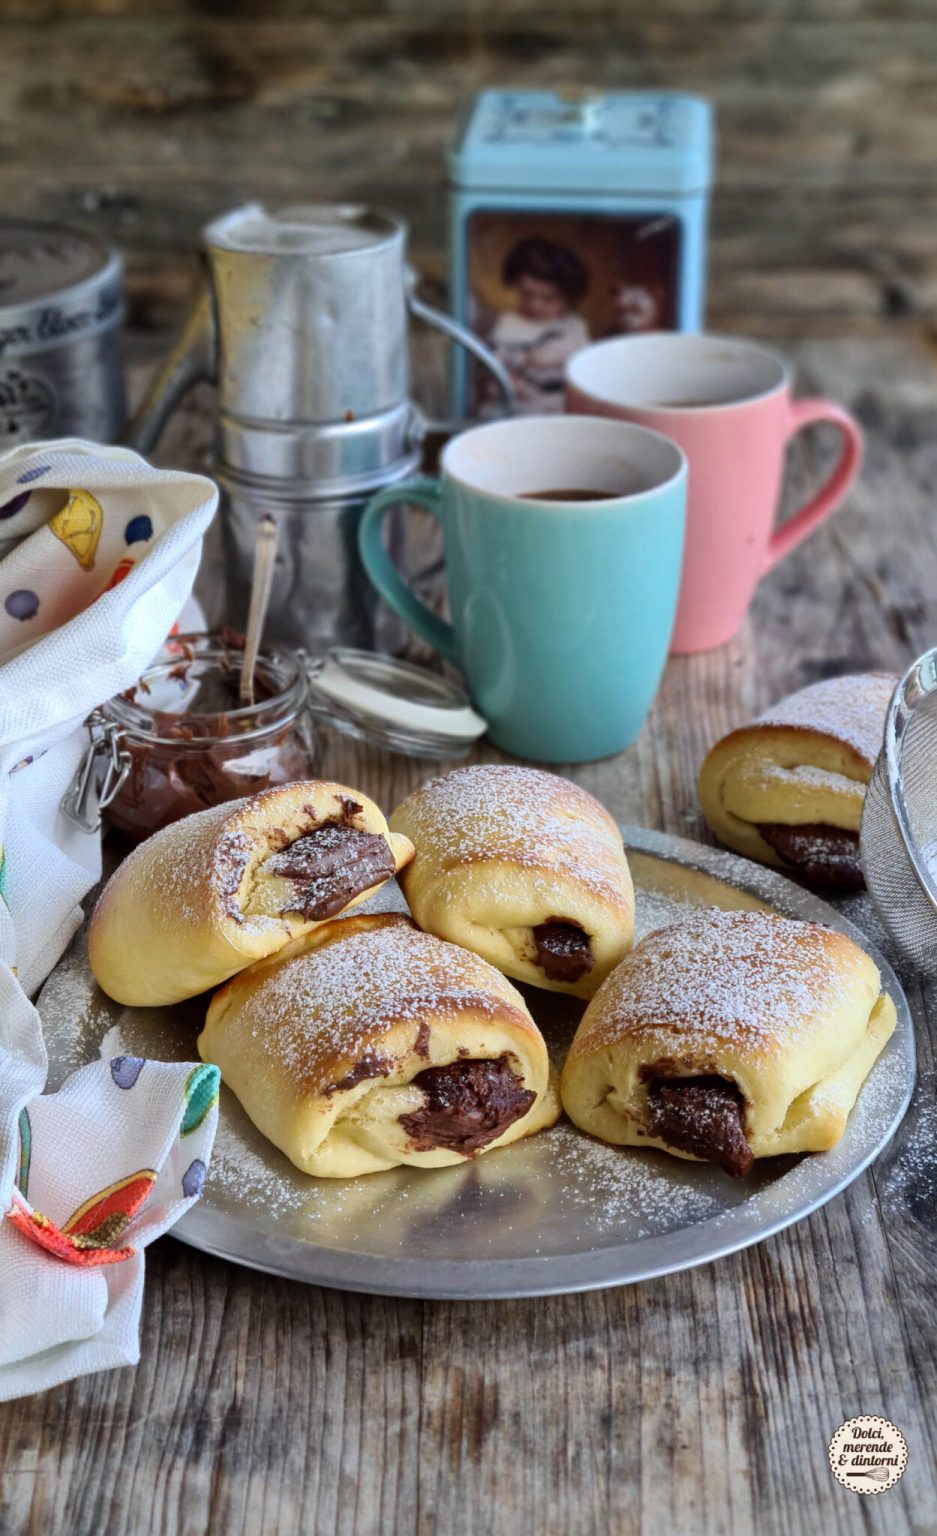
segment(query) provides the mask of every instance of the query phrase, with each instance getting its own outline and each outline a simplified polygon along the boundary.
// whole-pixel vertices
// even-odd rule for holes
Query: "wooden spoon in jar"
[[[240,676],[239,699],[241,707],[254,705],[254,676],[260,644],[271,594],[278,537],[278,523],[271,513],[266,513],[259,522],[255,550],[247,628]]]

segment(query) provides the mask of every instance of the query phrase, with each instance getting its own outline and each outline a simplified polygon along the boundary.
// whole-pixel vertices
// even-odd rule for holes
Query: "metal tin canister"
[[[91,235],[61,225],[0,220],[0,450],[33,439],[78,436],[101,442],[114,441],[125,423],[125,400],[120,351],[120,326],[123,310],[122,265],[118,251]]]
[[[580,347],[606,336],[653,330],[698,330],[702,319],[705,282],[707,213],[713,161],[713,116],[707,101],[663,91],[625,92],[482,90],[459,119],[449,152],[451,295],[454,316],[483,339],[511,376],[519,412],[561,411],[563,364]],[[455,411],[487,415],[488,384],[464,357],[455,358]]]

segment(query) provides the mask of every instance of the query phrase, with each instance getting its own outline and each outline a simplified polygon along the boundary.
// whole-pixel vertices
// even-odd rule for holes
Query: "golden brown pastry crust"
[[[794,868],[760,832],[759,826],[827,828],[858,835],[865,793],[882,741],[887,708],[897,679],[890,674],[870,673],[831,679],[809,686],[777,704],[750,725],[734,730],[714,745],[704,761],[699,774],[699,800],[708,824],[723,843],[745,856],[780,869]],[[846,838],[841,879],[834,863],[823,883],[832,888],[852,885],[857,859]]]
[[[681,923],[658,930],[639,943],[607,980],[585,1012],[563,1069],[561,1090],[564,1107],[575,1124],[611,1143],[658,1147],[679,1156],[689,1155],[649,1133],[649,1086],[654,1080],[716,1076],[736,1085],[743,1099],[745,1136],[755,1157],[828,1149],[838,1142],[863,1081],[895,1028],[896,1006],[882,990],[877,965],[847,936],[813,923],[796,922],[768,912],[702,910]]]
[[[387,842],[397,869],[413,855],[408,839],[390,834],[383,814],[372,801],[351,788],[327,781],[305,781],[267,789],[252,799],[228,803],[193,814],[157,832],[130,854],[108,881],[89,925],[89,961],[97,982],[118,1002],[141,1006],[167,1005],[214,987],[251,962],[279,950],[294,937],[318,925],[299,911],[284,910],[296,887],[274,875],[276,853],[332,822],[378,835]],[[348,901],[345,910],[366,898],[374,884]]]
[[[520,995],[506,979],[477,956],[423,933],[402,914],[344,917],[296,940],[280,953],[243,971],[215,994],[198,1044],[203,1060],[214,1062],[256,1126],[304,1172],[327,1177],[348,1177],[398,1166],[441,1167],[514,1141],[553,1122],[560,1112],[544,1042]],[[502,1132],[466,1154],[446,1146],[427,1147],[400,1118],[417,1114],[425,1104],[424,1090],[413,1080],[430,1069],[478,1061],[506,1063],[532,1101]]]
[[[479,765],[458,770],[423,785],[394,811],[389,825],[412,840],[417,854],[400,881],[416,921],[425,930],[472,949],[510,977],[544,988],[589,998],[633,942],[634,893],[620,830],[603,806],[579,786],[549,773],[513,765]],[[573,983],[550,978],[539,959],[534,930],[552,922],[566,922],[586,934],[590,967]]]

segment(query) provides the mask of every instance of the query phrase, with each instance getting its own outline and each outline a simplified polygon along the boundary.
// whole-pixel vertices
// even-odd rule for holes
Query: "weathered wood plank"
[[[33,215],[83,220],[118,240],[128,257],[132,324],[163,329],[174,321],[189,281],[198,230],[210,216],[246,196],[381,198],[410,218],[417,260],[436,283],[444,279],[445,147],[455,103],[483,83],[671,86],[711,95],[719,113],[719,176],[713,208],[710,317],[717,327],[771,334],[823,333],[854,322],[870,334],[895,326],[935,324],[937,288],[933,250],[935,163],[931,115],[937,80],[934,17],[928,3],[759,4],[670,0],[641,13],[601,0],[577,4],[574,29],[562,4],[350,5],[301,6],[225,7],[223,16],[190,0],[145,16],[123,0],[100,0],[99,6],[3,2],[5,71],[0,79],[0,183],[6,208]]]
[[[874,1170],[814,1218],[756,1248],[703,1269],[629,1289],[526,1303],[435,1305],[333,1294],[240,1271],[165,1241],[150,1258],[140,1367],[80,1382],[0,1411],[0,1531],[254,1533],[499,1533],[523,1526],[576,1536],[598,1530],[815,1536],[816,1531],[922,1533],[932,1529],[937,1361],[932,1285],[937,1177],[932,1029],[937,995],[910,988],[920,1028],[922,1082],[905,1130]],[[937,579],[937,551],[929,535],[937,392],[928,354],[902,344],[853,342],[795,347],[801,383],[845,398],[861,414],[870,436],[867,470],[847,510],[762,584],[747,627],[733,644],[707,656],[673,660],[643,737],[617,760],[571,770],[622,818],[705,838],[693,793],[696,766],[713,737],[784,691],[827,672],[873,664],[900,667],[929,637]],[[825,1445],[840,1421],[859,1411],[883,1412],[903,1428],[912,1452],[906,1477],[875,1508],[832,1482]],[[422,776],[422,766],[335,738],[323,738],[324,768],[392,804]],[[163,454],[198,454],[208,420],[195,409],[175,423]],[[793,497],[826,456],[805,447],[796,457]]]
[[[242,197],[364,197],[392,204],[412,221],[414,260],[438,290],[445,281],[443,149],[456,99],[487,82],[674,86],[710,93],[720,112],[720,173],[713,211],[710,318],[716,327],[760,335],[870,338],[793,345],[802,387],[850,402],[869,433],[867,466],[847,509],[762,584],[742,635],[718,653],[671,662],[649,723],[637,743],[616,761],[571,770],[621,818],[706,840],[694,793],[696,767],[713,739],[774,698],[816,677],[869,665],[899,668],[936,636],[937,391],[933,356],[909,338],[937,336],[933,106],[937,74],[932,0],[707,0],[664,0],[640,10],[601,0],[498,0],[392,0],[367,7],[345,0],[216,6],[171,0],[144,16],[133,0],[2,0],[4,70],[0,74],[0,182],[6,211],[84,220],[115,237],[127,254],[135,392],[186,299],[200,224]],[[933,1295],[937,1176],[934,1039],[937,987],[911,986],[923,1072],[906,1126],[874,1170],[809,1222],[715,1266],[627,1290],[525,1303],[441,1306],[329,1293],[240,1271],[164,1240],[150,1255],[140,1365],[0,1409],[0,1532],[146,1533],[368,1533],[659,1532],[706,1536],[932,1531],[937,1495],[931,1447],[937,1442],[937,1336]],[[882,1499],[862,1500],[832,1482],[825,1443],[846,1416],[882,1411],[904,1430],[912,1453],[904,1480]],[[324,735],[323,769],[393,805],[424,775],[423,766]],[[173,423],[159,453],[163,462],[203,466],[210,434],[209,395],[202,389]],[[826,444],[812,439],[794,450],[790,501],[827,460]],[[421,373],[438,375],[440,350],[421,338]]]

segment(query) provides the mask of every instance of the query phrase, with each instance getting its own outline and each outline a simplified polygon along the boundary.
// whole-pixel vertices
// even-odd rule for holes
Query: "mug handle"
[[[769,570],[787,555],[832,514],[845,497],[858,475],[863,455],[863,435],[855,418],[842,406],[824,399],[806,399],[790,402],[790,415],[786,440],[790,441],[798,432],[815,423],[830,423],[839,427],[844,439],[839,461],[826,482],[813,497],[774,532],[767,549],[763,573]]]
[[[381,525],[386,511],[393,505],[410,502],[423,507],[439,521],[441,489],[438,480],[419,476],[382,489],[370,501],[365,509],[359,529],[358,540],[360,556],[371,582],[391,608],[441,655],[458,666],[459,662],[454,628],[437,615],[406,586],[385,547],[381,534]]]

